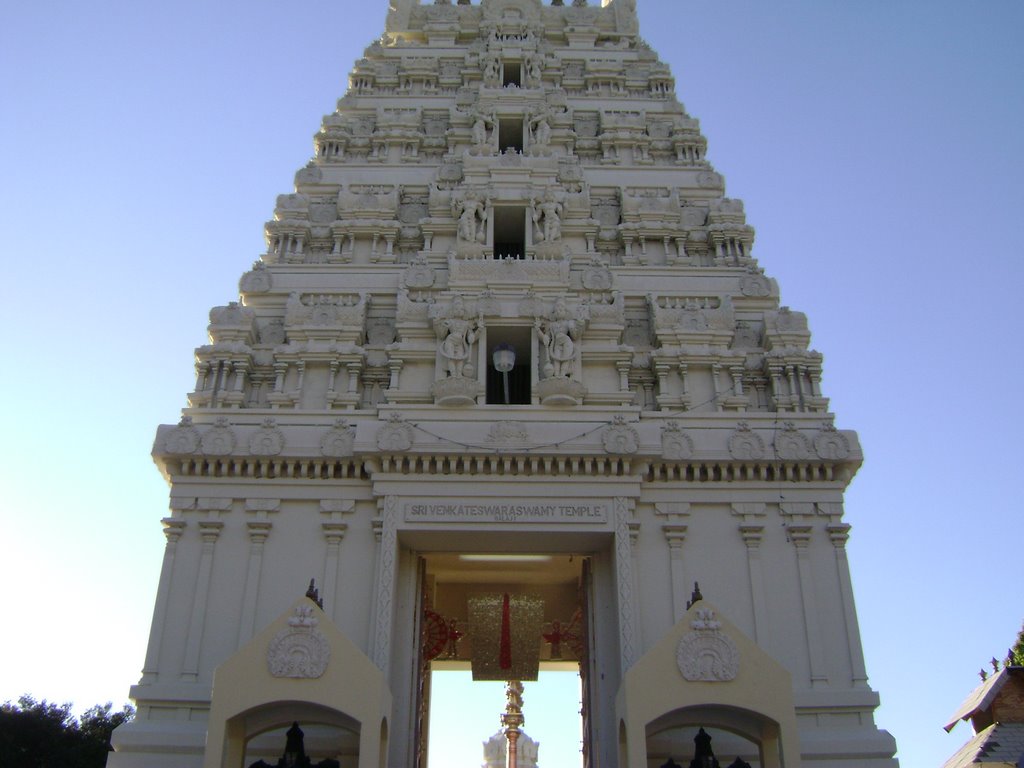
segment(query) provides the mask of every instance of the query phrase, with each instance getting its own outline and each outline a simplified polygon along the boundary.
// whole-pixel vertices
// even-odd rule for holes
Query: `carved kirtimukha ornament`
[[[728,441],[728,449],[731,456],[736,459],[745,460],[753,460],[760,459],[764,456],[765,450],[764,443],[760,436],[751,430],[748,422],[739,422],[735,431]]]
[[[324,436],[321,442],[321,454],[327,457],[336,458],[350,457],[353,453],[354,441],[356,429],[344,419],[338,419]]]
[[[639,448],[639,435],[636,429],[629,425],[622,416],[616,416],[612,424],[602,432],[602,441],[605,451],[610,454],[626,455],[636,453]]]
[[[183,416],[177,426],[170,430],[164,439],[164,450],[170,454],[182,455],[195,453],[200,443],[199,432],[194,428],[191,416]]]
[[[793,422],[788,421],[784,423],[784,429],[775,436],[775,453],[778,458],[786,460],[798,460],[807,458],[810,452],[808,440],[799,432]]]
[[[677,664],[684,679],[693,682],[727,682],[735,679],[739,670],[739,652],[734,642],[721,631],[721,623],[715,619],[713,610],[709,608],[698,608],[694,619],[691,623],[691,630],[681,638],[677,648]]]
[[[237,438],[226,417],[218,417],[214,426],[202,436],[201,445],[203,454],[217,456],[230,454],[235,448]]]
[[[662,428],[662,456],[667,460],[681,460],[691,458],[694,452],[693,440],[685,433],[678,422],[669,421]]]
[[[837,431],[833,423],[827,423],[822,426],[820,431],[814,438],[813,442],[815,450],[820,458],[828,460],[842,460],[848,458],[850,454],[850,447],[849,442],[845,435]]]
[[[274,418],[268,418],[263,421],[262,427],[249,438],[249,450],[252,455],[263,456],[279,455],[284,448],[284,439],[282,431],[277,427]]]
[[[397,413],[392,413],[388,421],[378,430],[377,437],[378,448],[383,451],[401,451],[408,450],[412,445],[414,436],[412,427],[402,419],[401,415]]]
[[[312,605],[297,605],[293,616],[288,619],[288,627],[280,631],[269,643],[267,653],[267,664],[269,673],[275,677],[314,679],[321,677],[324,673],[330,660],[330,647],[326,637],[317,629],[318,622]]]

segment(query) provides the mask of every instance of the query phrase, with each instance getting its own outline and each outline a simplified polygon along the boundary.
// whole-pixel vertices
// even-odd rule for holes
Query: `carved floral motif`
[[[195,453],[200,444],[200,437],[198,432],[192,424],[192,418],[184,415],[178,425],[167,433],[163,442],[164,452],[181,455]]]
[[[352,456],[356,429],[344,419],[338,419],[321,440],[321,453],[325,456],[335,458],[342,458]]]
[[[816,452],[820,458],[828,460],[842,460],[848,458],[850,454],[850,446],[847,437],[839,432],[832,423],[824,424],[812,441]]]

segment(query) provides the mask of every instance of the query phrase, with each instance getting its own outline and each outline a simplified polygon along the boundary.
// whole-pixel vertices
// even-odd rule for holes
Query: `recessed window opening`
[[[521,73],[522,67],[520,62],[512,62],[506,61],[503,65],[503,86],[507,87],[512,86],[521,87]]]
[[[497,206],[493,209],[494,243],[494,257],[499,259],[504,258],[523,259],[526,248],[526,206]]]
[[[531,327],[488,327],[487,332],[488,349],[487,354],[486,403],[497,405],[527,405],[531,403]],[[507,353],[510,347],[515,358],[513,367],[506,371],[499,371],[495,365],[495,351],[499,349]],[[506,374],[508,399],[506,402]]]
[[[510,118],[499,118],[498,122],[499,150],[503,152],[510,150],[521,153],[524,147],[524,121],[522,117],[514,117]]]

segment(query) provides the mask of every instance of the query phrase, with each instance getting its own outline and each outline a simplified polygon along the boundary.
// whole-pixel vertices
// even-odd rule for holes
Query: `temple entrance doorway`
[[[504,762],[510,725],[523,735],[516,735],[518,767],[525,768],[536,763],[583,767],[588,763],[585,748],[588,716],[587,671],[589,660],[589,559],[585,554],[503,553],[431,553],[420,557],[422,594],[418,753],[419,768],[471,768]],[[521,702],[522,725],[517,725],[515,711]],[[508,681],[522,682],[521,690],[509,689]],[[540,744],[538,755],[532,744]]]

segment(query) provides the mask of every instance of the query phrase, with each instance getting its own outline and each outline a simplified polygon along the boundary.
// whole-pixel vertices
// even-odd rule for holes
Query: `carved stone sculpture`
[[[452,305],[447,315],[438,319],[435,324],[442,339],[439,350],[447,365],[447,373],[449,377],[473,377],[475,369],[471,362],[472,351],[479,334],[479,329],[483,327],[483,317],[474,318],[461,297],[457,295],[452,301]]]
[[[558,200],[554,189],[549,187],[546,191],[543,200],[538,202],[531,198],[532,219],[535,226],[535,236],[538,242],[550,242],[561,238],[561,217],[563,210],[562,203]]]
[[[543,367],[543,378],[557,377],[571,378],[575,371],[576,344],[583,329],[583,322],[569,311],[563,299],[558,298],[548,319],[536,318],[535,325],[538,336],[546,352],[546,360]]]

